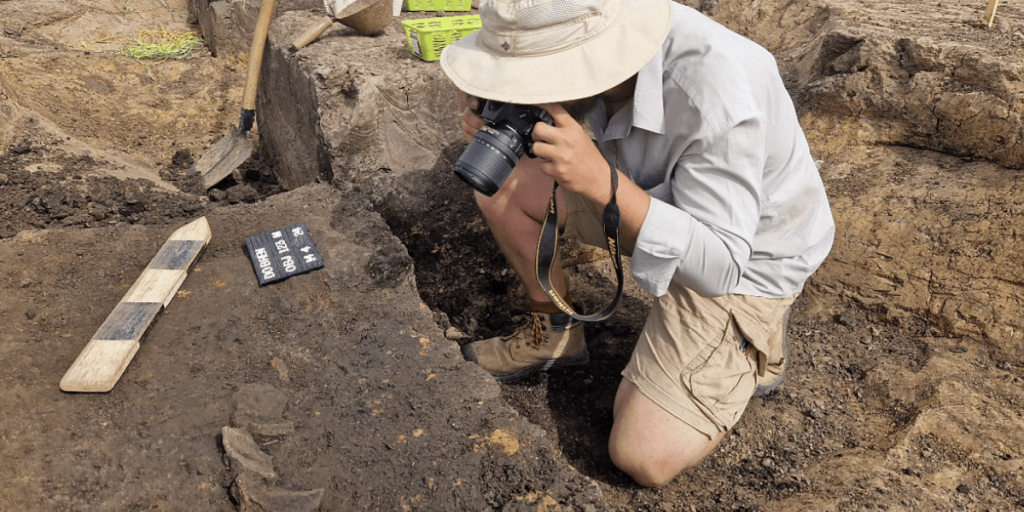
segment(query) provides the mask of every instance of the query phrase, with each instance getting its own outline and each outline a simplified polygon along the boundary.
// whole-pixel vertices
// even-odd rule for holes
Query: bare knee
[[[617,441],[614,437],[609,442],[609,453],[613,464],[639,484],[646,487],[660,487],[669,483],[688,466],[679,461],[653,455],[650,451],[636,446],[630,446],[628,442]]]
[[[678,473],[673,473],[660,468],[653,467],[649,464],[632,460],[627,460],[613,456],[612,461],[619,469],[631,477],[636,483],[645,487],[655,488],[664,486],[673,480]]]
[[[669,413],[642,394],[636,386],[627,380],[623,380],[616,396],[614,413],[615,417],[609,441],[609,452],[612,462],[621,470],[629,475],[639,484],[650,487],[660,487],[670,482],[681,472],[695,465],[722,440],[724,433],[710,437]]]

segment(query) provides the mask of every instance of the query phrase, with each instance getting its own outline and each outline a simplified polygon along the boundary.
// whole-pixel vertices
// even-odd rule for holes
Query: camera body
[[[455,164],[455,174],[476,190],[487,196],[491,196],[499,190],[523,154],[533,158],[532,147],[533,143],[532,134],[536,123],[541,122],[554,126],[554,121],[546,111],[538,107],[506,103],[489,100],[479,99],[478,107],[475,111],[485,122]]]

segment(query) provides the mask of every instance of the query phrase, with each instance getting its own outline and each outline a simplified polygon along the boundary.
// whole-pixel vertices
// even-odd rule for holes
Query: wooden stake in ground
[[[997,7],[1000,0],[989,0],[987,8],[984,15],[983,22],[986,27],[991,27],[993,23],[996,12]]]
[[[178,229],[174,232],[107,318],[64,375],[60,382],[60,389],[67,392],[110,392],[139,348],[139,342],[160,311],[168,305],[185,279],[188,271],[211,239],[211,231],[206,218],[202,217]]]

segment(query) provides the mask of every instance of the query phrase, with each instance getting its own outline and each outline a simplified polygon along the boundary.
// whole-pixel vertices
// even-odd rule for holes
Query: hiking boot
[[[492,374],[497,381],[504,382],[524,377],[536,371],[544,371],[554,368],[588,364],[589,356],[584,338],[583,323],[572,319],[568,314],[550,314],[533,312],[530,321],[517,329],[510,335],[491,338],[466,345],[462,350],[467,360],[477,363],[485,370]]]
[[[781,383],[784,377],[786,369],[786,365],[789,359],[787,337],[784,333],[782,342],[783,348],[783,359],[777,364],[769,364],[766,369],[764,379],[770,381],[763,384],[757,385],[752,397],[760,397],[765,396],[773,392]]]

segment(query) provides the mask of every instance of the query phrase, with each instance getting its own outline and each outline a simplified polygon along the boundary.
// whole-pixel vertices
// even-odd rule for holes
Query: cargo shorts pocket
[[[708,418],[714,422],[720,431],[727,431],[739,420],[756,386],[756,375],[757,365],[756,352],[749,345],[745,343],[736,326],[735,321],[731,320],[724,334],[716,346],[707,346],[707,359],[701,364],[691,364],[681,373],[680,382],[692,395],[697,406]]]

